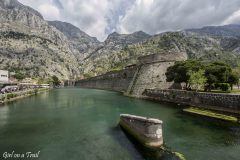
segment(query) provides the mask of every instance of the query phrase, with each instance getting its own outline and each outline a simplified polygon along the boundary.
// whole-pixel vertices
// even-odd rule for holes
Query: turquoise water
[[[118,125],[119,118],[119,114],[124,113],[134,114],[142,116],[146,116],[160,119],[164,121],[163,130],[164,140],[168,147],[175,151],[183,153],[188,160],[240,160],[240,126],[223,126],[205,119],[183,114],[177,106],[136,99],[125,97],[118,93],[106,91],[74,88],[70,89],[58,89],[14,102],[0,107],[0,159],[4,159],[3,154],[7,152],[21,153],[32,152],[34,153],[40,151],[38,159],[45,160],[125,160],[152,159],[134,145],[126,136]]]

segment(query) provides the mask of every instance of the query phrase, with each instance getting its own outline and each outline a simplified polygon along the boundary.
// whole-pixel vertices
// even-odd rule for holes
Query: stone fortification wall
[[[172,83],[166,82],[166,78],[165,73],[168,67],[173,65],[175,61],[188,59],[186,53],[171,53],[167,52],[160,54],[154,54],[141,57],[138,60],[138,64],[128,67],[123,70],[115,72],[110,72],[103,75],[98,76],[91,78],[78,81],[75,84],[75,86],[85,88],[91,88],[118,91],[124,92],[126,95],[136,97],[142,97],[142,93],[143,93],[145,89],[154,88],[158,87],[159,88],[167,88],[171,87]]]
[[[185,53],[179,52],[181,53],[171,53],[159,54],[155,54],[144,56],[139,58],[139,66],[132,81],[129,86],[127,91],[126,94],[127,95],[135,97],[143,97],[143,93],[145,89],[155,88],[159,88],[166,89],[170,88],[173,84],[172,82],[168,82],[167,83],[165,74],[167,70],[167,68],[173,65],[174,65],[175,61],[186,60],[187,58],[186,53]]]
[[[235,113],[239,113],[240,115],[240,95],[234,94],[214,93],[197,92],[189,91],[177,90],[173,90],[165,89],[167,90],[161,89],[149,89],[145,90],[144,95],[151,99],[162,101],[177,103],[186,105],[190,105],[200,107],[205,107],[205,108],[217,110],[230,112]]]
[[[137,67],[136,66],[132,66],[120,71],[111,72],[98,76],[87,79],[82,80],[75,82],[75,86],[83,88],[90,88],[108,90],[115,91],[124,92],[126,91],[129,85],[132,80]]]
[[[135,97],[142,97],[142,93],[143,93],[145,89],[152,88],[161,88],[166,89],[170,87],[174,83],[168,82],[166,82],[166,78],[165,74],[168,67],[173,65],[175,63],[173,62],[160,62],[162,63],[158,63],[142,64],[138,69],[136,75],[133,79],[129,86],[127,91],[126,94],[127,95]]]

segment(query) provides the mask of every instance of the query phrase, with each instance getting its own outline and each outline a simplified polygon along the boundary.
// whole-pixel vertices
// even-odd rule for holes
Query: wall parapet
[[[187,58],[187,56],[185,52],[176,52],[178,53],[170,52],[165,52],[167,53],[157,54],[152,54],[144,56],[142,56],[138,58],[138,62],[141,64],[148,64],[162,62],[173,62],[182,60],[186,60]]]

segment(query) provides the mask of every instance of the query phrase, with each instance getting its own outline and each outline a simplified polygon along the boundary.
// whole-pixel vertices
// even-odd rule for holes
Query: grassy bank
[[[204,116],[217,119],[231,122],[237,122],[239,121],[237,117],[223,114],[219,113],[209,110],[192,107],[187,108],[183,109],[183,111],[188,113],[195,114],[202,116]]]

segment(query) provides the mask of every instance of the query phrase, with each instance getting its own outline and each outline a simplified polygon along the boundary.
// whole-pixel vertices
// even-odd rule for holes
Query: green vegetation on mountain
[[[225,41],[236,41],[230,38],[222,37],[199,36],[198,34],[186,32],[168,32],[162,34],[153,36],[141,42],[133,44],[128,44],[120,47],[116,49],[109,48],[107,45],[96,55],[91,56],[87,59],[83,61],[82,65],[85,73],[95,74],[99,75],[117,68],[117,69],[121,69],[128,65],[137,63],[137,59],[138,57],[150,54],[161,54],[171,52],[183,52],[187,53],[189,59],[198,60],[204,63],[210,63],[214,61],[221,61],[227,63],[233,67],[237,67],[240,63],[240,52],[235,52],[240,45],[236,45],[235,47],[229,46],[225,46]]]

